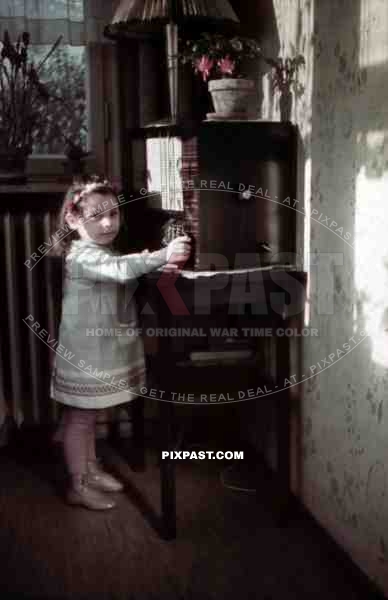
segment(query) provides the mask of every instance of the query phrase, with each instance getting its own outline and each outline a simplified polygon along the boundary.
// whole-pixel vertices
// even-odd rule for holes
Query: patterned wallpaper
[[[385,0],[274,0],[280,45],[287,53],[290,42],[305,55],[307,62],[305,77],[306,90],[293,115],[301,130],[305,153],[304,201],[307,215],[313,211],[313,218],[306,220],[307,247],[306,258],[310,273],[309,327],[318,328],[319,336],[305,339],[304,368],[319,374],[306,382],[302,413],[302,477],[294,484],[307,507],[369,577],[388,594],[388,517],[387,476],[388,437],[387,433],[388,351],[388,264],[388,105],[388,13]],[[351,348],[344,352],[344,344]]]

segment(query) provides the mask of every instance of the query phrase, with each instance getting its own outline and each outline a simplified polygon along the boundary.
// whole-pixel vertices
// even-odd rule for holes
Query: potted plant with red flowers
[[[261,50],[257,41],[251,38],[239,36],[230,36],[218,33],[209,33],[205,32],[195,39],[181,41],[180,59],[183,64],[189,63],[200,76],[204,82],[208,82],[208,89],[211,95],[215,113],[207,116],[214,118],[250,118],[250,108],[255,92],[255,82],[251,79],[247,78],[243,69],[248,61],[261,57]]]
[[[12,183],[24,181],[27,157],[32,152],[33,138],[34,131],[42,115],[38,108],[43,104],[47,104],[50,97],[49,92],[39,76],[41,68],[58,46],[62,37],[61,35],[37,66],[29,58],[28,53],[30,42],[30,34],[26,32],[19,36],[15,43],[11,42],[8,31],[4,31],[3,39],[0,43],[0,181]]]

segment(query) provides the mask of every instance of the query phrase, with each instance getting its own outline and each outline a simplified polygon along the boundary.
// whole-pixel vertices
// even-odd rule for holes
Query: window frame
[[[100,171],[104,163],[104,157],[98,149],[99,144],[104,137],[105,121],[103,102],[99,101],[102,90],[102,81],[103,77],[101,55],[101,49],[102,43],[89,43],[84,46],[85,50],[85,61],[86,65],[85,82],[86,108],[88,135],[87,151],[91,153],[85,160],[86,172],[95,172]],[[27,174],[30,179],[37,181],[46,181],[69,177],[66,167],[66,154],[29,154],[27,162]],[[92,88],[92,82],[97,85],[97,89]]]

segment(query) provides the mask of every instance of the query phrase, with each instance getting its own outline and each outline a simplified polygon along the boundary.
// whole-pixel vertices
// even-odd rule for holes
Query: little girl
[[[137,329],[136,307],[131,295],[137,285],[136,278],[166,265],[167,270],[176,270],[188,259],[190,252],[190,239],[184,236],[178,237],[161,251],[122,255],[116,254],[111,247],[120,230],[120,214],[118,200],[110,183],[93,177],[88,183],[74,184],[67,193],[60,214],[60,224],[66,233],[59,244],[59,253],[65,257],[65,275],[61,322],[51,382],[51,397],[64,405],[62,420],[62,435],[65,460],[71,481],[67,496],[69,503],[97,510],[112,509],[116,504],[105,492],[122,491],[123,484],[100,467],[96,457],[95,440],[96,417],[99,410],[125,403],[135,398],[145,381],[145,366],[142,340],[140,336],[127,336],[125,331]],[[123,288],[122,284],[126,284],[125,294],[127,302],[124,317],[121,305]],[[123,335],[114,337],[111,332],[122,331]]]

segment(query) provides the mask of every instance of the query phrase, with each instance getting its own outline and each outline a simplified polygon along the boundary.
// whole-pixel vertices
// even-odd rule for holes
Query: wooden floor
[[[28,439],[14,447],[1,449],[0,523],[1,527],[0,550],[0,597],[64,599],[203,600],[255,599],[266,600],[332,600],[343,598],[350,600],[366,600],[371,598],[331,555],[328,546],[308,519],[298,514],[287,528],[276,528],[270,509],[253,494],[232,491],[222,486],[219,472],[226,466],[217,461],[177,462],[178,538],[173,541],[162,541],[155,532],[159,507],[159,475],[156,453],[148,451],[146,473],[133,473],[125,460],[105,442],[101,442],[100,452],[111,467],[120,473],[127,483],[126,493],[116,495],[118,506],[114,511],[98,513],[66,505],[61,497],[64,481],[63,466],[48,445],[38,447]]]

